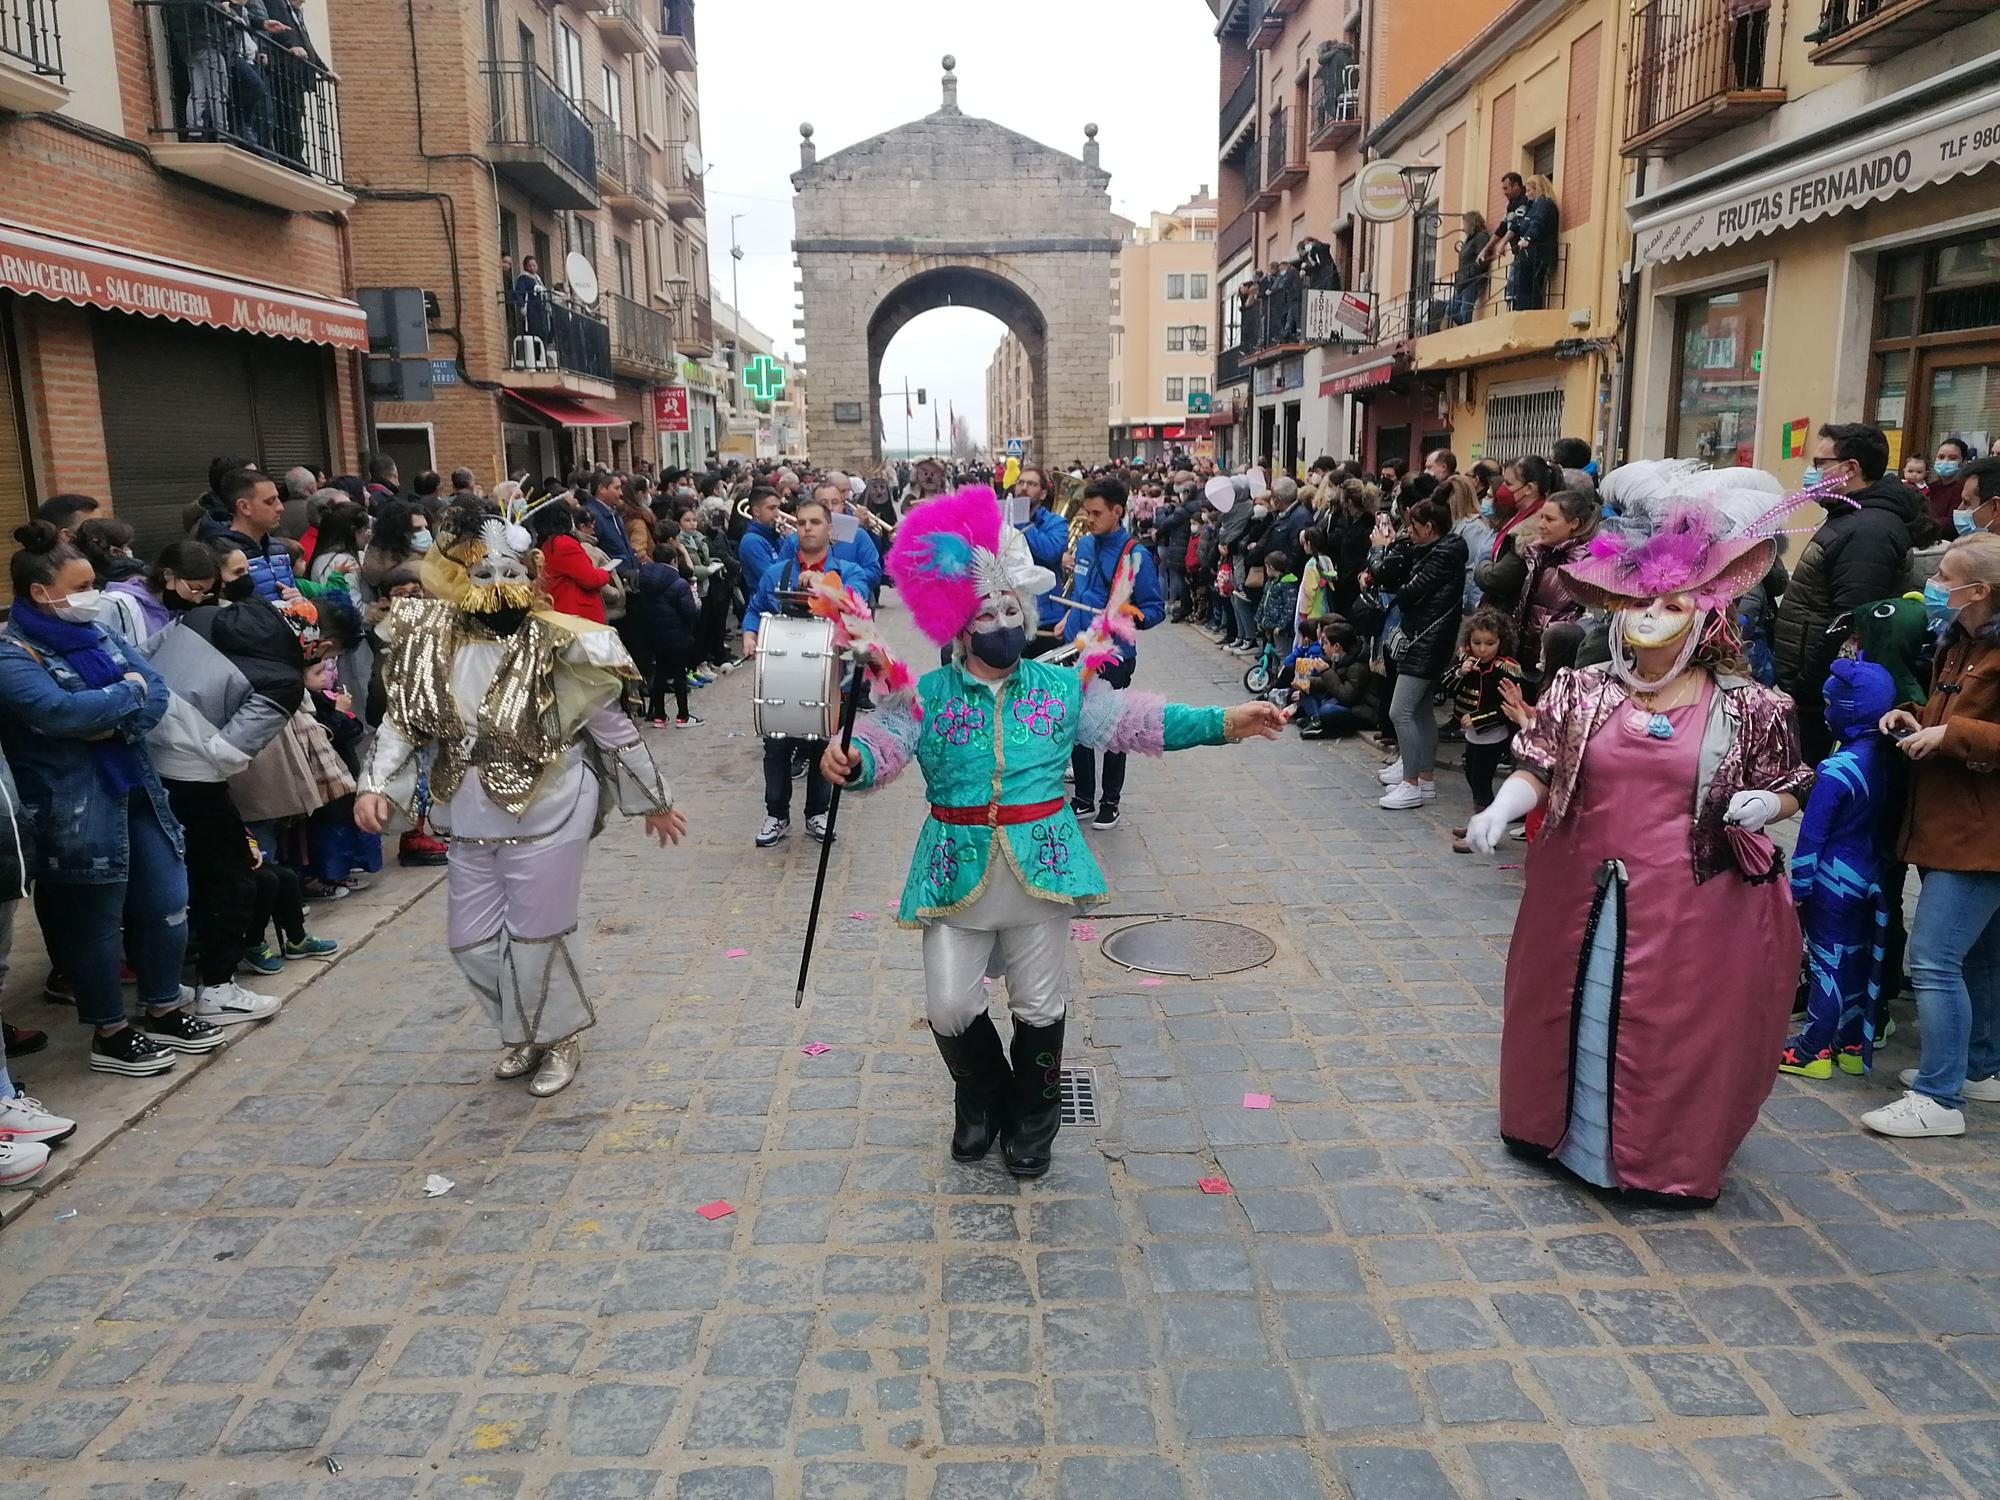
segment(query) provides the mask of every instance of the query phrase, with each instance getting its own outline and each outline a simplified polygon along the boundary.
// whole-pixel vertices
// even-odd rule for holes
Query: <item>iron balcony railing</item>
[[[712,304],[708,295],[696,293],[683,304],[680,315],[685,329],[685,342],[698,346],[706,351],[714,348]]]
[[[606,381],[613,380],[610,330],[606,322],[574,305],[563,295],[542,287],[524,296],[506,295],[510,371],[553,374],[565,371]]]
[[[631,182],[624,144],[625,138],[618,123],[609,116],[602,107],[592,102],[586,102],[583,109],[591,131],[597,176],[612,184],[616,191],[630,190]]]
[[[695,49],[694,11],[693,0],[661,0],[660,30],[663,35],[683,39],[691,52]]]
[[[1246,353],[1244,346],[1240,343],[1234,346],[1219,351],[1217,360],[1216,389],[1224,389],[1241,382],[1247,378]]]
[[[1560,247],[1550,263],[1535,262],[1516,258],[1502,258],[1489,268],[1487,276],[1460,284],[1451,278],[1432,281],[1378,304],[1368,343],[1382,345],[1398,343],[1511,312],[1561,308],[1567,304],[1568,247]]]
[[[1271,109],[1268,119],[1265,182],[1274,182],[1283,175],[1287,167],[1298,158],[1293,154],[1290,130],[1290,113],[1287,106],[1280,104]]]
[[[1629,55],[1625,141],[1629,143],[1672,133],[1665,129],[1685,115],[1714,112],[1732,96],[1779,89],[1786,0],[1772,0],[1769,9],[1736,14],[1730,0],[1650,0],[1634,14],[1634,42]]]
[[[64,78],[57,0],[0,0],[0,55],[16,60],[36,75],[60,81]]]
[[[316,60],[311,38],[253,28],[231,8],[198,0],[137,0],[138,5],[155,16],[155,132],[185,143],[220,143],[247,150],[332,185],[341,183],[341,153],[336,85],[332,73]],[[0,0],[9,7],[22,0]]]
[[[1236,128],[1254,109],[1257,96],[1257,71],[1253,68],[1248,68],[1221,109],[1218,143],[1227,141]]]
[[[1322,63],[1317,70],[1312,94],[1313,114],[1311,133],[1315,141],[1338,127],[1360,124],[1360,67],[1348,59],[1353,55],[1343,50],[1330,63]]]
[[[584,183],[594,185],[596,169],[595,137],[589,119],[537,65],[520,61],[494,61],[481,65],[488,78],[494,114],[489,142],[496,147],[539,147]]]
[[[611,293],[604,298],[609,313],[612,341],[612,357],[616,361],[663,371],[672,368],[674,360],[672,322],[667,316],[623,295]]]

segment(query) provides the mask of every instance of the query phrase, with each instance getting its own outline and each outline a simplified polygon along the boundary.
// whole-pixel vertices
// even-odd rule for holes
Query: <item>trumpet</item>
[[[864,503],[857,502],[849,506],[849,510],[856,516],[859,525],[885,543],[893,539],[897,523],[885,521]]]
[[[791,536],[795,530],[795,523],[781,508],[775,517],[774,526],[781,538]],[[732,508],[733,514],[746,522],[752,520],[748,495],[737,498]]]

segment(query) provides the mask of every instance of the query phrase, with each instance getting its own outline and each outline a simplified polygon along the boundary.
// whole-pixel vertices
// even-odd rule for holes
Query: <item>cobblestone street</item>
[[[759,804],[746,670],[700,695],[706,728],[653,734],[693,824],[692,846],[657,852],[634,825],[614,826],[595,851],[583,915],[601,1013],[575,1087],[546,1103],[487,1076],[497,1050],[445,951],[439,885],[0,1235],[0,1496],[660,1497],[664,1500],[1731,1500],[1923,1500],[2000,1494],[2000,1116],[1988,1105],[1963,1140],[1880,1141],[1853,1124],[1911,1060],[1909,1017],[1872,1079],[1781,1080],[1715,1211],[1693,1214],[1626,1207],[1506,1156],[1493,1117],[1502,967],[1520,874],[1449,850],[1469,801],[1453,775],[1421,814],[1379,811],[1374,758],[1361,746],[1285,742],[1134,762],[1123,828],[1093,836],[1118,892],[1094,930],[1157,912],[1226,916],[1271,934],[1280,950],[1268,967],[1214,982],[1141,983],[1079,940],[1086,981],[1070,1062],[1098,1070],[1102,1127],[1064,1130],[1051,1175],[1031,1185],[947,1158],[947,1082],[922,1018],[918,941],[891,922],[922,800],[916,782],[845,803],[814,984],[802,1014],[790,1002],[817,846],[750,847]],[[1138,685],[1196,702],[1237,702],[1242,664],[1173,626],[1147,637]],[[1685,1045],[1730,1047],[1728,1017]]]

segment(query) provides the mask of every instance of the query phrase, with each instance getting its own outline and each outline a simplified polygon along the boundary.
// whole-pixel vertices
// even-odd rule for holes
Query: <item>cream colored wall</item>
[[[110,5],[130,0],[69,0],[60,11],[61,43],[65,84],[71,95],[58,113],[116,134],[127,134]],[[144,138],[148,121],[135,118],[131,135]],[[150,12],[140,11],[137,18],[143,26],[150,20]]]
[[[1640,325],[1631,455],[1650,458],[1664,454],[1675,391],[1674,326],[1679,298],[1762,276],[1767,282],[1764,364],[1753,452],[1757,464],[1789,482],[1798,480],[1806,461],[1782,459],[1783,424],[1804,416],[1815,430],[1822,422],[1863,420],[1870,368],[1876,261],[1886,248],[1940,238],[2000,222],[2000,177],[1980,174],[1649,270]]]
[[[1122,354],[1114,352],[1112,367],[1114,386],[1111,419],[1113,425],[1179,423],[1186,418],[1185,402],[1170,404],[1165,399],[1165,381],[1171,377],[1212,377],[1217,337],[1214,241],[1181,239],[1127,243],[1120,255],[1121,313],[1111,320],[1123,333]],[[1207,352],[1167,352],[1166,328],[1197,324],[1208,329]],[[1202,299],[1169,300],[1166,295],[1167,279],[1171,274],[1208,276],[1208,295]]]

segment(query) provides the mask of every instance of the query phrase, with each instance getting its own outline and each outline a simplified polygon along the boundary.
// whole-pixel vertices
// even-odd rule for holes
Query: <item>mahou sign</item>
[[[365,313],[353,302],[264,286],[0,223],[0,288],[78,305],[345,348],[368,348]]]

